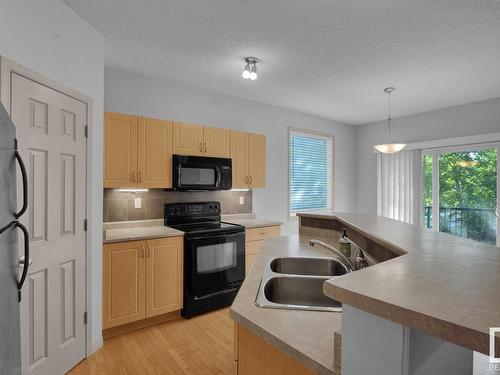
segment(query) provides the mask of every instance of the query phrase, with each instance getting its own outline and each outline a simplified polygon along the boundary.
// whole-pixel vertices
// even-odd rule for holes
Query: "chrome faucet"
[[[354,257],[354,261],[348,258],[337,249],[330,245],[320,240],[313,239],[309,241],[309,245],[312,247],[317,244],[332,252],[336,255],[338,260],[347,268],[349,272],[355,271],[368,266],[366,259],[364,258],[364,254],[360,247],[356,244],[350,240],[349,240],[357,249],[357,253]]]

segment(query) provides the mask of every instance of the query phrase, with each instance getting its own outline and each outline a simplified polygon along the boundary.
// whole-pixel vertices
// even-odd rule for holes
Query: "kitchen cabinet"
[[[103,248],[103,329],[114,327],[182,309],[183,287],[183,237],[173,237],[152,240],[124,242],[105,244]]]
[[[266,137],[262,135],[235,131],[231,131],[231,156],[233,163],[233,188],[263,188],[266,184]]]
[[[266,184],[266,158],[265,154],[266,142],[266,138],[264,135],[256,134],[249,134],[249,168],[250,188],[264,188]]]
[[[173,122],[173,154],[199,156],[204,156],[204,148],[203,127],[204,126],[178,122]]]
[[[174,122],[173,127],[173,150],[174,154],[198,156],[221,157],[226,158],[230,158],[230,130],[199,125],[190,124],[178,122]]]
[[[146,317],[150,317],[177,310],[182,309],[183,287],[183,237],[175,237],[170,239],[157,239],[147,241],[146,256]]]
[[[263,241],[270,238],[279,237],[281,234],[281,227],[278,225],[271,226],[255,228],[250,228],[246,229],[245,240],[245,265],[246,273],[248,273],[261,249]]]
[[[276,348],[239,324],[234,324],[235,331],[234,354],[237,358],[236,362],[238,375],[251,375],[255,374],[266,375],[312,375],[315,373],[305,367],[295,359]]]
[[[230,142],[230,130],[205,126],[204,128],[205,156],[226,158],[230,158],[231,143]]]
[[[172,122],[167,120],[161,120],[115,113],[106,112],[104,128],[104,188],[172,188]]]
[[[172,122],[167,120],[162,120],[138,117],[138,167],[137,186],[143,188],[172,188]]]
[[[104,116],[104,187],[114,188],[125,187],[137,187],[137,132],[138,118],[135,116],[107,112]]]
[[[133,241],[129,242],[108,244],[104,245],[103,264],[103,329],[128,323],[145,318],[145,241]]]
[[[172,154],[232,158],[233,188],[249,189],[266,187],[266,137],[262,135],[200,125],[149,118],[110,112],[106,112],[104,118],[104,188],[172,188]]]

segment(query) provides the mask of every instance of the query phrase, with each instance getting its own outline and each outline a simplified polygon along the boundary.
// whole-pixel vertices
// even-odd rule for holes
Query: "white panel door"
[[[23,374],[44,375],[63,374],[85,357],[85,326],[83,318],[85,307],[85,242],[84,221],[86,214],[86,148],[85,127],[87,123],[86,104],[66,95],[13,73],[11,89],[11,117],[16,126],[20,152],[26,162],[29,189],[28,210],[23,220],[29,231],[32,262],[22,296],[21,313],[22,359]]]

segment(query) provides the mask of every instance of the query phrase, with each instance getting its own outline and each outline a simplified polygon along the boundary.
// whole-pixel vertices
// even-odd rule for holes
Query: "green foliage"
[[[440,201],[440,207],[469,208],[492,208],[496,207],[497,186],[496,185],[496,161],[497,157],[495,149],[466,152],[460,152],[441,154],[439,161],[440,173],[439,179]]]

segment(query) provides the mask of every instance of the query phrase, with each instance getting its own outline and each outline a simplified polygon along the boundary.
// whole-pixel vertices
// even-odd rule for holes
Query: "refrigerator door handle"
[[[19,212],[14,214],[14,217],[17,219],[22,216],[25,212],[27,208],[28,202],[28,196],[27,175],[25,165],[18,151],[17,150],[17,140],[16,143],[15,157],[19,164],[21,172],[22,177],[23,189],[23,205],[20,211]]]
[[[29,245],[29,236],[27,228],[21,223],[17,221],[15,221],[17,227],[23,232],[24,238],[24,259],[28,259],[29,261],[25,262],[24,261],[21,277],[19,281],[18,282],[18,301],[21,302],[21,290],[26,279],[30,263]]]
[[[0,229],[0,234],[4,233],[4,232],[13,227],[19,228],[23,232],[24,238],[24,253],[23,258],[29,260],[28,262],[24,261],[22,265],[23,267],[20,279],[18,282],[18,301],[21,302],[21,290],[26,279],[29,265],[31,264],[31,260],[29,256],[29,234],[27,228],[23,224],[16,220],[11,222],[7,225]]]

